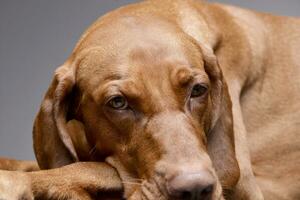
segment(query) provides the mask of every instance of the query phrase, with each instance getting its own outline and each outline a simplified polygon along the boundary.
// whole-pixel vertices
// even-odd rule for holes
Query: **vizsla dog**
[[[115,198],[156,200],[160,199],[235,200],[295,200],[300,199],[300,29],[300,19],[268,15],[230,6],[191,0],[153,0],[130,5],[113,11],[99,19],[84,33],[68,60],[56,70],[53,80],[46,94],[34,124],[34,148],[39,167],[44,170],[32,172],[13,172],[1,171],[2,194],[26,195],[30,198],[69,199],[113,198],[110,194],[121,195]],[[16,186],[21,185],[19,190],[6,186],[11,182]]]

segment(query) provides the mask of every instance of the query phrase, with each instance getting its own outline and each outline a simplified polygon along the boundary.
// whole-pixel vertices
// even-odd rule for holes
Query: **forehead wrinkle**
[[[139,84],[135,84],[137,83],[133,80],[131,79],[127,79],[123,81],[121,85],[120,83],[120,89],[124,94],[125,95],[132,99],[143,99],[142,89]]]
[[[175,68],[171,74],[171,79],[174,86],[184,86],[189,84],[194,78],[192,71],[190,67],[177,67],[179,68]]]
[[[132,71],[131,75],[135,77],[139,82],[143,84],[143,89],[147,95],[147,100],[149,105],[153,105],[157,110],[161,109],[165,109],[178,107],[180,103],[174,89],[174,82],[178,81],[178,77],[172,77],[172,72],[178,70],[178,68],[182,68],[189,72],[181,79],[188,79],[185,81],[190,81],[193,79],[191,66],[194,62],[187,56],[184,47],[177,48],[176,54],[173,54],[174,49],[169,53],[169,49],[162,46],[150,46],[149,48],[141,47],[140,46],[131,50],[128,63],[131,65],[130,71]],[[181,67],[186,66],[188,67]]]
[[[108,52],[106,48],[102,47],[92,47],[94,48],[89,48],[81,51],[77,56],[77,66],[76,77],[79,83],[83,81],[85,85],[88,84],[93,86],[104,79],[117,79],[122,77],[126,75],[126,74],[123,68],[118,66],[119,65],[118,60],[114,54]]]
[[[142,86],[143,90],[144,97],[147,103],[147,109],[150,109],[155,112],[159,112],[163,110],[169,109],[172,107],[177,106],[178,103],[177,103],[175,94],[172,88],[171,82],[169,76],[169,65],[162,67],[164,69],[159,69],[153,68],[144,73],[143,72],[139,73],[139,80]]]

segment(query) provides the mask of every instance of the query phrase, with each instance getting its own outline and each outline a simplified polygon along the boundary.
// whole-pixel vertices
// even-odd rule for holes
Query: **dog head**
[[[57,69],[54,79],[47,93],[35,122],[34,135],[36,156],[42,168],[58,167],[79,160],[93,160],[106,161],[116,168],[122,178],[126,198],[139,198],[143,196],[149,199],[221,199],[222,190],[229,190],[238,182],[239,170],[235,156],[231,104],[227,88],[211,43],[194,37],[191,30],[183,27],[171,18],[159,16],[155,11],[129,7],[113,13],[105,17],[92,26],[82,38],[76,47],[72,55],[65,64]]]

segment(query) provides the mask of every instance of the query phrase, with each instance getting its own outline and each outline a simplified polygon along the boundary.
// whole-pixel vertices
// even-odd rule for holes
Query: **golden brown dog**
[[[78,161],[96,161],[106,162],[118,172],[119,179],[113,170],[107,167],[94,176],[89,177],[92,185],[100,184],[99,191],[112,190],[121,190],[121,183],[124,190],[124,199],[203,199],[207,200],[234,199],[260,200],[265,199],[295,200],[300,198],[300,138],[298,134],[300,130],[300,58],[298,54],[300,47],[300,19],[280,17],[255,12],[229,6],[190,0],[153,0],[130,5],[111,12],[98,20],[85,32],[71,55],[63,65],[56,70],[54,78],[44,99],[34,125],[34,148],[39,166],[43,169],[57,168]],[[48,196],[72,198],[79,197],[79,193],[87,195],[96,192],[83,187],[80,181],[84,175],[85,170],[92,171],[105,164],[80,163],[58,169],[62,175],[53,185],[59,185],[59,180],[70,179],[69,184],[77,193],[53,189]],[[52,171],[30,172],[41,173],[46,178],[51,176]],[[39,183],[38,175],[29,174],[34,183]],[[95,177],[102,180],[98,183],[92,182]],[[69,174],[68,168],[73,166],[73,173]],[[91,198],[84,195],[81,199]]]

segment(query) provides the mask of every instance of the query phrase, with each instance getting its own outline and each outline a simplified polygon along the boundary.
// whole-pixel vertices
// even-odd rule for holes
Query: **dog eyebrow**
[[[109,73],[111,74],[104,75],[103,80],[106,81],[121,80],[125,78],[124,75],[119,74],[115,73]]]
[[[194,75],[192,70],[183,68],[179,68],[181,69],[177,69],[175,73],[174,80],[176,80],[175,82],[180,85],[186,85],[191,82],[194,78]]]

